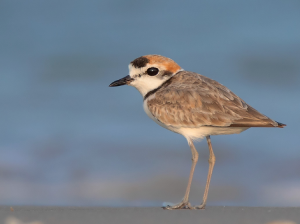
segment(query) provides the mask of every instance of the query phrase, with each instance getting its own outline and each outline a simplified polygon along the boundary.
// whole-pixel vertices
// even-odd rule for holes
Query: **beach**
[[[20,206],[13,207],[5,206],[1,206],[0,211],[1,223],[8,224],[69,224],[89,224],[110,223],[114,224],[118,223],[127,224],[147,224],[158,223],[171,224],[194,223],[217,224],[291,224],[300,223],[300,208],[288,207],[283,207],[279,208],[273,207],[238,207],[224,206],[208,207],[204,210],[174,210],[170,211],[155,207],[42,207]]]

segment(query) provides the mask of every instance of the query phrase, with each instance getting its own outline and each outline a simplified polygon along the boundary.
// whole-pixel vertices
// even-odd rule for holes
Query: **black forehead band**
[[[137,58],[131,62],[132,66],[134,66],[136,68],[141,68],[146,66],[147,64],[148,62],[149,64],[149,59],[143,56],[142,56],[138,58]]]

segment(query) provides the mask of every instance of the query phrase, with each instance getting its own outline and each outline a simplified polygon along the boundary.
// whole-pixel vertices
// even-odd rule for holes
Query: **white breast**
[[[200,139],[205,137],[209,135],[221,135],[234,134],[238,134],[248,129],[250,127],[211,127],[205,126],[194,128],[178,127],[168,126],[156,119],[149,110],[147,103],[147,101],[155,97],[155,93],[154,95],[152,95],[144,101],[143,106],[144,110],[148,116],[158,124],[163,127],[169,130],[182,135],[187,138],[192,139]]]

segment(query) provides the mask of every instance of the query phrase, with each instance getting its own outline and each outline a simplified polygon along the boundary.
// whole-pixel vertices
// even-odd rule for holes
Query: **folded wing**
[[[250,106],[224,86],[217,82],[204,76],[191,72],[183,71],[172,77],[170,81],[155,92],[151,98],[150,96],[147,102],[149,110],[158,120],[167,125],[177,127],[189,127],[189,128],[202,126],[237,127],[282,127],[286,125],[277,122],[260,113]]]

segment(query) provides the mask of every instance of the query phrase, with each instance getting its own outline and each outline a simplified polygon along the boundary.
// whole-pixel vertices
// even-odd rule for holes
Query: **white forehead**
[[[129,70],[129,76],[133,77],[134,76],[137,74],[138,74],[145,71],[145,67],[139,68],[135,68],[137,67],[132,66],[131,62],[128,66]]]

